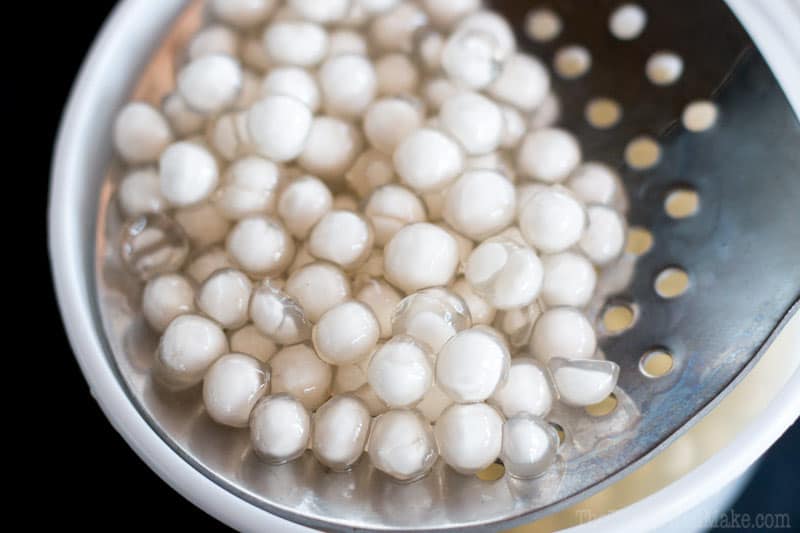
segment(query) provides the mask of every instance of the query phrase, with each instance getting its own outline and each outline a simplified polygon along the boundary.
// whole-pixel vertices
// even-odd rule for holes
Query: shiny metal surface
[[[204,412],[197,389],[176,395],[157,388],[148,376],[157,339],[140,316],[139,285],[123,269],[115,248],[121,222],[112,198],[118,170],[112,166],[107,180],[95,175],[99,193],[96,244],[96,279],[98,306],[119,376],[144,417],[171,447],[210,479],[251,502],[289,519],[327,530],[499,529],[549,514],[596,491],[642,463],[698,419],[753,366],[767,339],[800,296],[800,124],[757,50],[722,1],[644,1],[650,20],[642,37],[632,42],[615,41],[608,33],[605,22],[615,2],[567,0],[546,2],[566,20],[563,35],[550,45],[533,45],[521,31],[530,2],[495,0],[491,6],[507,15],[519,30],[519,43],[549,62],[559,45],[580,43],[592,51],[592,69],[582,78],[568,82],[553,77],[562,102],[562,123],[581,137],[586,160],[601,160],[621,170],[630,199],[629,223],[650,229],[656,244],[637,261],[630,255],[605,276],[604,287],[608,298],[636,305],[638,321],[625,333],[600,340],[603,352],[622,367],[614,412],[596,419],[579,410],[560,406],[549,417],[566,431],[557,466],[538,480],[524,482],[505,477],[493,482],[457,474],[439,462],[429,476],[411,485],[396,484],[362,459],[350,473],[329,473],[307,453],[299,461],[279,466],[265,465],[250,450],[247,433],[215,425]],[[201,21],[201,3],[192,1],[133,93],[156,102],[172,85],[172,73],[182,42]],[[672,49],[684,58],[684,75],[675,85],[656,88],[644,77],[644,63],[653,51]],[[625,167],[622,154],[628,141],[639,134],[651,134],[662,145],[661,163],[643,173]],[[684,105],[697,98],[709,98],[720,106],[720,118],[713,130],[688,134],[678,122]],[[623,119],[610,130],[593,130],[582,116],[586,101],[597,96],[611,96],[623,105]],[[676,185],[699,192],[701,208],[695,216],[675,221],[662,208],[665,195]],[[690,274],[688,292],[670,301],[657,296],[652,286],[656,275],[668,266],[679,266]],[[639,357],[653,347],[665,347],[674,357],[674,371],[661,379],[646,378],[639,370]],[[590,309],[597,316],[604,302],[598,300]]]

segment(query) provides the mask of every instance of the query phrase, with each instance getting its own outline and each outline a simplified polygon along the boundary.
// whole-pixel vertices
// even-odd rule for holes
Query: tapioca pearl
[[[223,328],[234,329],[245,324],[249,318],[249,306],[252,289],[252,282],[243,272],[233,269],[227,269],[213,273],[199,288],[197,296],[197,306],[205,314],[219,323]]]
[[[480,326],[459,332],[444,345],[439,352],[436,361],[436,381],[440,388],[457,403],[481,402],[489,398],[506,381],[510,364],[510,355],[507,347],[499,336],[493,335]]]
[[[161,193],[160,186],[160,178],[158,172],[152,168],[132,170],[121,179],[117,193],[117,200],[124,214],[129,217],[149,213],[156,213],[165,211],[168,207],[168,202]]]
[[[359,399],[350,395],[340,395],[331,399],[318,409],[313,416],[312,450],[315,456],[321,463],[335,471],[346,471],[362,456],[369,433],[371,418],[367,406]]]
[[[228,341],[223,331],[214,321],[198,315],[188,314],[176,317],[166,329],[160,341],[154,371],[157,379],[168,387],[175,389],[185,389],[200,383],[206,371],[216,359],[228,351]]]
[[[566,251],[557,254],[545,255],[541,258],[544,271],[544,280],[541,296],[547,306],[568,306],[580,308],[586,306],[594,293],[597,280],[597,276],[594,266],[584,255],[570,251]]]
[[[465,91],[444,102],[441,108],[439,116],[441,127],[457,140],[465,150],[468,155],[481,155],[489,153],[497,149],[500,144],[503,128],[503,117],[499,107],[492,101],[477,93]]]
[[[253,275],[268,275],[273,276],[281,273],[290,265],[295,252],[295,244],[291,237],[285,229],[278,221],[268,217],[258,216],[245,218],[239,221],[228,235],[226,243],[228,253],[244,270]]]
[[[289,0],[288,5],[298,13],[302,17],[308,20],[323,24],[329,24],[339,22],[345,18],[350,10],[351,0],[329,0],[320,2],[319,0]]]
[[[584,359],[593,357],[597,347],[595,332],[591,324],[583,313],[576,309],[567,307],[555,307],[547,310],[539,317],[534,326],[530,341],[530,350],[532,355],[542,362],[546,363],[553,357],[559,357],[573,359]]]
[[[510,418],[503,423],[503,442],[500,456],[506,471],[510,476],[526,480],[542,476],[556,460],[559,438],[555,429],[546,421],[539,417],[523,413]]]
[[[379,416],[373,423],[367,447],[372,464],[379,470],[401,481],[409,482],[419,479],[429,472],[436,460],[438,455],[431,425],[416,411],[403,409],[401,410],[392,410]]]
[[[412,406],[420,401],[433,383],[433,369],[431,363],[431,355],[426,346],[407,335],[402,335],[394,337],[376,350],[371,358],[368,369],[368,381],[377,395],[391,408]]]
[[[681,57],[673,52],[667,51],[660,51],[652,55],[648,60],[646,64],[645,71],[647,78],[654,84],[660,86],[666,86],[675,83],[681,76],[683,72],[683,61]]]
[[[531,130],[536,130],[544,128],[549,128],[555,126],[559,121],[561,117],[561,103],[559,98],[552,90],[545,98],[541,105],[529,115],[528,125]]]
[[[421,401],[417,404],[416,408],[429,422],[434,423],[448,407],[454,403],[450,397],[446,394],[434,383],[425,395]]]
[[[131,272],[144,281],[157,275],[178,271],[184,263],[188,255],[190,247],[188,238],[179,224],[171,218],[159,213],[148,213],[129,220],[123,226],[119,243],[119,250],[123,265]]]
[[[612,361],[600,360],[571,360],[564,358],[552,358],[549,363],[550,371],[559,394],[559,400],[567,405],[580,407],[592,405],[600,402],[609,396],[613,391],[616,385],[619,373],[619,366]]]
[[[580,146],[576,138],[570,133],[565,130],[557,128],[545,128],[529,132],[523,139],[517,158],[517,162],[519,169],[524,176],[541,181],[551,183],[562,181],[580,164],[582,155]]]
[[[554,59],[554,69],[562,78],[569,79],[575,79],[580,77],[586,73],[590,69],[592,61],[591,54],[585,47],[578,45],[571,45],[560,48],[555,54]]]
[[[309,175],[304,175],[287,184],[280,193],[277,205],[277,212],[289,232],[298,239],[305,239],[309,234],[316,223],[327,213],[332,209],[333,197],[327,185],[317,178]]]
[[[313,112],[317,112],[320,106],[321,98],[320,91],[316,81],[308,70],[298,67],[287,66],[271,69],[261,83],[260,92],[262,96],[280,95],[293,97],[303,103]]]
[[[310,253],[318,258],[332,262],[347,270],[355,268],[367,258],[372,248],[374,238],[373,231],[368,221],[362,216],[352,211],[338,210],[333,210],[324,215],[312,230],[308,241]]]
[[[424,72],[431,74],[438,72],[441,68],[441,59],[446,37],[441,33],[432,29],[427,29],[419,32],[414,41],[414,57],[421,66]]]
[[[368,44],[364,36],[354,30],[341,29],[330,32],[329,47],[327,57],[331,57],[343,54],[355,54],[368,55],[369,49]]]
[[[208,202],[204,202],[200,204],[180,209],[174,212],[175,221],[181,226],[194,246],[201,249],[222,242],[225,238],[230,228],[230,223],[214,205]]]
[[[636,38],[641,35],[647,22],[647,15],[643,8],[636,4],[623,4],[615,9],[612,13],[609,19],[609,29],[612,34],[619,39],[624,40],[631,40]]]
[[[587,217],[583,207],[566,189],[551,188],[537,192],[520,208],[519,219],[519,227],[526,241],[536,249],[544,253],[555,253],[563,251],[578,243],[584,232],[587,222]]]
[[[507,150],[512,150],[518,146],[527,130],[527,125],[524,117],[518,110],[511,106],[507,105],[501,105],[500,108],[502,114],[503,124],[500,142],[500,148]]]
[[[368,306],[356,301],[348,301],[332,308],[325,312],[313,328],[312,339],[316,350],[321,359],[331,364],[348,364],[356,362],[369,355],[375,347],[380,336],[380,327],[374,314]]]
[[[466,279],[462,277],[455,281],[451,289],[462,298],[468,307],[473,325],[488,325],[492,323],[495,317],[496,310],[487,299],[477,293]]]
[[[194,289],[191,283],[183,276],[179,274],[164,274],[147,281],[142,294],[142,312],[148,324],[157,332],[163,332],[172,320],[181,315],[193,312],[194,308]]]
[[[334,375],[332,385],[332,391],[334,395],[350,392],[354,392],[367,383],[367,376],[369,364],[371,355],[356,363],[336,366],[334,371]],[[377,350],[381,345],[379,343]]]
[[[278,3],[274,0],[212,0],[211,5],[212,13],[218,18],[226,23],[238,28],[243,29],[251,28],[257,26],[265,21],[274,10]]]
[[[278,347],[274,341],[263,334],[253,324],[249,324],[229,333],[229,342],[231,351],[235,353],[244,353],[264,363],[268,362],[273,355],[278,352]]]
[[[374,279],[369,279],[358,291],[355,296],[357,300],[370,307],[377,319],[380,327],[380,337],[385,339],[391,336],[392,332],[392,316],[395,309],[401,299],[401,295],[392,287],[387,283]]]
[[[566,185],[578,199],[587,204],[594,203],[608,205],[612,205],[621,193],[621,183],[619,175],[607,165],[597,162],[586,162],[575,169],[568,179]]]
[[[444,77],[435,77],[425,82],[422,88],[422,94],[429,109],[433,112],[438,112],[445,101],[451,97],[456,95],[461,89],[449,79]]]
[[[420,77],[417,67],[411,60],[408,55],[400,53],[392,53],[381,56],[375,61],[375,69],[377,80],[378,94],[392,96],[390,95],[412,94],[416,92],[419,83]]]
[[[188,136],[199,133],[202,130],[206,120],[204,115],[193,110],[188,106],[183,98],[177,92],[173,92],[164,98],[162,102],[162,112],[167,119],[172,130],[179,136]]]
[[[587,208],[588,226],[578,244],[582,252],[595,264],[600,266],[608,264],[619,256],[624,248],[627,230],[625,222],[619,213],[610,207],[598,205],[592,205]]]
[[[495,308],[504,310],[520,308],[530,304],[540,293],[544,277],[542,263],[533,250],[510,239],[497,237],[481,243],[470,255],[465,266],[465,276],[476,291],[486,297]]]
[[[345,173],[352,165],[363,148],[363,137],[360,131],[350,123],[334,117],[321,116],[314,118],[309,135],[304,148],[298,160],[299,165],[308,172],[329,182],[334,183],[341,181]]]
[[[258,157],[253,156],[236,160],[226,171],[223,184],[215,196],[215,204],[224,216],[235,221],[249,216],[274,212],[276,208],[278,193],[281,182],[280,168],[271,161]]]
[[[399,185],[386,185],[373,191],[368,200],[364,210],[365,214],[371,223],[375,233],[375,244],[382,247],[403,227],[412,223],[425,221],[426,217],[425,207],[419,197],[409,190]]]
[[[228,55],[220,54],[208,54],[193,60],[179,71],[177,77],[177,90],[189,106],[196,111],[208,115],[218,113],[232,106],[236,99],[242,86],[242,70],[237,60]]]
[[[326,55],[329,43],[328,35],[323,27],[312,22],[296,20],[292,21],[276,21],[267,27],[263,36],[263,44],[269,58],[277,64],[310,67],[317,65]]]
[[[497,407],[504,416],[509,418],[521,413],[526,413],[542,417],[548,414],[554,402],[554,393],[547,374],[547,370],[537,361],[528,357],[517,357],[512,359],[507,380],[491,397],[490,402]]]
[[[251,413],[250,424],[251,442],[254,450],[260,458],[271,464],[279,464],[294,460],[303,454],[310,440],[311,434],[311,418],[306,408],[297,400],[286,394],[276,394],[261,399],[256,405]]]
[[[298,344],[284,347],[273,356],[270,361],[272,376],[272,393],[287,393],[301,402],[305,407],[311,411],[321,406],[330,396],[330,392],[333,375],[332,367],[320,359],[311,347],[305,344]]]
[[[423,118],[422,107],[412,100],[400,97],[392,97],[376,100],[366,109],[363,122],[363,126],[366,137],[371,146],[388,155],[392,155],[401,141],[421,126]]]
[[[375,149],[369,149],[364,152],[357,158],[355,163],[345,175],[345,180],[350,188],[361,198],[367,197],[371,192],[379,187],[396,181],[396,176],[391,158],[385,154]]]
[[[414,292],[423,288],[448,285],[455,273],[458,263],[458,247],[454,238],[446,231],[434,225],[426,223],[416,223],[405,227],[398,231],[387,244],[384,250],[384,268],[386,280],[407,293]]]
[[[279,344],[283,345],[300,343],[309,339],[311,335],[311,326],[303,310],[297,302],[277,287],[275,283],[266,279],[262,284],[255,288],[250,303],[250,317],[255,326],[265,335]]]
[[[301,101],[293,97],[281,95],[270,95],[255,103],[246,114],[246,124],[248,134],[257,153],[276,162],[285,162],[296,158],[302,153],[311,130],[313,119],[311,110]]]
[[[454,404],[447,408],[438,419],[434,427],[434,432],[440,455],[445,462],[456,471],[467,475],[477,473],[493,463],[501,451],[503,419],[495,409],[483,403],[473,403],[469,404]]]
[[[482,32],[490,35],[495,44],[497,56],[502,62],[507,59],[516,51],[516,39],[512,29],[508,21],[502,16],[490,10],[482,9],[468,15],[461,20],[456,27],[455,31],[473,31]]]
[[[387,411],[388,408],[384,402],[380,399],[372,388],[368,383],[366,383],[350,394],[361,401],[362,401],[367,408],[371,416],[375,417]]]
[[[532,56],[524,54],[513,54],[505,63],[498,77],[489,88],[489,93],[496,99],[520,109],[525,112],[531,112],[542,105],[550,89],[550,80],[547,70],[544,65]]]
[[[496,171],[473,170],[464,173],[447,191],[443,216],[446,222],[463,235],[478,240],[483,239],[502,230],[514,220],[516,208],[515,186]]]
[[[419,291],[406,297],[397,304],[392,316],[392,335],[408,335],[430,348],[433,355],[437,354],[445,343],[457,333],[468,328],[472,325],[468,307],[462,298],[450,290],[440,287],[434,287]]]
[[[474,90],[480,90],[488,87],[499,78],[502,70],[502,58],[498,43],[490,33],[479,29],[465,29],[456,31],[449,36],[442,51],[441,61],[443,70],[455,84]]]
[[[322,96],[323,108],[327,114],[348,119],[354,119],[360,117],[376,97],[378,86],[377,76],[373,65],[368,59],[359,54],[343,54],[326,59],[319,70],[318,75]],[[347,79],[347,83],[342,82]]]
[[[386,52],[411,52],[413,48],[413,36],[416,31],[428,23],[428,16],[421,8],[414,3],[406,2],[401,2],[389,10],[383,12],[373,19],[369,26],[368,33],[371,43],[379,50]]]
[[[203,147],[191,142],[177,142],[167,147],[161,155],[159,163],[161,186],[161,194],[174,206],[187,206],[199,203],[208,198],[217,186],[219,179],[219,173],[216,161],[211,153]]]
[[[332,264],[323,262],[315,262],[299,269],[290,275],[285,286],[285,290],[293,299],[299,303],[304,310],[307,318],[313,322],[317,322],[326,311],[350,299],[351,294],[350,281],[341,269]]]
[[[258,360],[247,355],[236,353],[231,353],[222,356],[210,367],[203,380],[203,401],[208,415],[216,422],[225,425],[235,427],[247,427],[251,411],[260,398],[269,390],[269,373]]]
[[[546,190],[550,187],[541,183],[527,181],[522,183],[516,187],[516,192],[517,200],[516,205],[517,219],[519,219],[523,206],[537,193]]]
[[[537,42],[546,42],[551,41],[557,37],[561,33],[563,26],[562,20],[557,13],[550,9],[546,8],[540,8],[527,13],[525,21],[525,31],[527,36]]]
[[[540,298],[529,305],[521,308],[503,311],[498,314],[494,324],[505,336],[511,346],[515,348],[520,348],[528,346],[532,334],[533,328],[538,318],[543,312],[545,307]]]
[[[447,30],[451,28],[467,16],[477,11],[481,6],[480,0],[425,0],[421,3],[427,12],[433,24],[442,29]]]
[[[130,102],[119,113],[114,121],[113,138],[115,147],[120,156],[129,164],[141,164],[152,163],[158,160],[161,154],[173,140],[172,132],[166,119],[155,107],[143,102]]]
[[[191,261],[184,271],[195,283],[200,284],[206,280],[213,272],[225,268],[231,268],[235,267],[233,262],[225,250],[219,246],[214,246],[202,252],[194,258]]]
[[[222,25],[212,25],[201,30],[193,36],[188,45],[188,51],[189,59],[193,60],[206,55],[215,54],[221,54],[231,56],[237,56],[239,47],[239,36],[232,30]]]

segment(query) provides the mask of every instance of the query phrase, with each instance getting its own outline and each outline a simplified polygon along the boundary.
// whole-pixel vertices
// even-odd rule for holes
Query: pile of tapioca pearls
[[[617,207],[624,195],[615,173],[600,163],[583,162],[578,141],[567,131],[555,127],[549,76],[539,59],[518,51],[508,23],[473,0],[287,0],[215,0],[209,4],[214,23],[193,36],[175,88],[159,109],[140,101],[126,105],[113,128],[117,151],[131,168],[118,187],[119,205],[128,218],[120,250],[125,263],[145,281],[142,299],[143,316],[161,336],[153,375],[168,388],[185,389],[201,383],[207,415],[223,425],[250,428],[254,450],[268,462],[292,461],[308,449],[331,470],[348,470],[366,450],[375,468],[407,482],[425,475],[439,456],[459,473],[478,473],[500,457],[510,475],[528,479],[542,474],[557,456],[558,435],[545,418],[556,400],[577,407],[599,403],[614,390],[619,368],[598,355],[594,328],[582,310],[594,295],[598,268],[610,264],[621,254],[627,229]]]

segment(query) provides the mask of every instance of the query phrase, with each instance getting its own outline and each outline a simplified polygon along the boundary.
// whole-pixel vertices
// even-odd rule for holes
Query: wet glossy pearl
[[[272,464],[279,464],[294,460],[302,455],[307,447],[311,436],[311,421],[309,413],[300,402],[286,394],[275,394],[260,400],[253,410],[250,419],[250,432],[253,448],[260,458]]]
[[[151,163],[157,161],[162,152],[173,140],[169,125],[163,115],[155,107],[143,102],[131,102],[120,111],[114,123],[113,138],[115,147],[122,158],[130,164],[138,164]]]
[[[243,353],[251,356],[262,362],[267,362],[278,350],[276,343],[262,333],[253,324],[249,324],[229,334],[229,342],[231,351],[235,353]]]
[[[252,284],[249,278],[242,272],[234,269],[228,269],[215,272],[206,280],[198,290],[197,299],[198,308],[211,318],[217,321],[223,328],[232,329],[239,327],[246,323],[249,317],[248,310],[252,289]]]
[[[420,289],[448,284],[454,275],[458,264],[458,247],[456,241],[449,233],[435,225],[424,223],[418,223],[403,227],[393,236],[384,249],[384,267],[386,280],[407,293],[411,293]]]
[[[543,417],[550,411],[554,400],[554,394],[545,369],[538,361],[528,357],[517,357],[512,359],[507,380],[491,397],[490,402],[498,408],[505,417],[511,417],[521,413],[526,413]]]
[[[500,143],[503,130],[503,117],[499,107],[492,101],[478,93],[470,92],[463,92],[445,101],[440,110],[439,118],[442,127],[460,143],[468,155],[480,155],[489,153],[497,149]]]
[[[439,352],[436,362],[436,381],[440,388],[458,403],[480,402],[489,398],[506,380],[510,364],[510,355],[504,340],[500,336],[484,326],[478,326],[458,333],[445,344]]]
[[[586,225],[586,214],[579,202],[565,189],[552,188],[544,190],[536,191],[526,203],[519,209],[519,224],[521,232],[527,242],[539,251],[546,253],[555,253],[563,251],[578,243],[582,236]]]
[[[294,255],[295,247],[293,240],[279,222],[269,217],[258,216],[243,219],[237,223],[227,237],[227,250],[231,257],[248,273],[259,275],[275,275],[280,273],[288,267]]]
[[[161,193],[159,175],[152,167],[138,170],[134,170],[124,176],[119,185],[117,193],[117,198],[120,206],[125,215],[131,217],[143,214],[162,212],[168,208],[168,202]]]
[[[433,371],[431,363],[431,356],[425,347],[409,336],[403,335],[394,337],[375,351],[370,360],[368,371],[368,381],[377,395],[391,408],[413,406],[421,400],[432,384],[433,380]]]
[[[299,344],[285,347],[275,354],[270,361],[270,366],[272,370],[272,393],[287,393],[298,400],[309,410],[317,409],[321,405],[329,398],[333,372],[332,368],[318,357],[314,350],[305,344]]]
[[[194,290],[191,284],[184,276],[177,274],[164,274],[148,281],[144,288],[142,295],[142,312],[149,325],[157,332],[163,332],[172,321],[178,316],[192,312],[194,308]]]
[[[319,110],[321,99],[320,91],[315,79],[309,71],[299,67],[286,66],[272,69],[262,81],[260,91],[262,96],[277,95],[290,96],[305,104],[313,113]]]
[[[445,462],[456,471],[468,475],[479,472],[494,462],[501,450],[503,420],[495,409],[483,403],[453,404],[445,410],[435,424],[434,431],[440,455]]]
[[[177,77],[177,89],[181,96],[192,109],[203,114],[211,114],[218,113],[230,107],[235,102],[243,83],[243,74],[239,63],[232,56],[221,54],[209,54],[194,59],[180,70]]]
[[[318,74],[323,100],[323,106],[326,112],[331,115],[346,118],[356,118],[362,115],[377,94],[378,84],[375,68],[369,60],[360,54],[343,54],[326,59],[320,69]],[[341,82],[347,79],[347,83]]]
[[[438,456],[431,426],[418,412],[403,409],[389,411],[376,418],[372,426],[367,447],[372,464],[378,469],[398,480],[408,482],[419,479],[431,469]]]
[[[334,210],[325,214],[313,228],[308,241],[309,250],[315,257],[335,263],[345,269],[353,269],[363,262],[368,256],[372,248],[374,237],[372,229],[368,221],[362,216],[352,211],[342,210]]]
[[[238,220],[253,215],[275,212],[278,192],[281,183],[280,168],[270,161],[259,157],[247,157],[238,160],[228,167],[223,184],[216,195],[215,203],[219,210],[228,218]]]
[[[569,251],[556,254],[541,257],[544,271],[544,282],[542,288],[542,299],[549,306],[562,306],[583,307],[587,305],[593,294],[596,286],[597,275],[593,266],[583,255]]]
[[[618,212],[611,208],[599,205],[595,205],[587,207],[588,226],[579,243],[580,250],[596,265],[606,265],[615,259],[623,252],[626,236],[626,229],[624,221]]]
[[[203,381],[203,399],[206,411],[213,420],[221,424],[236,427],[247,427],[251,411],[257,402],[269,389],[269,372],[264,369],[259,361],[247,355],[234,353],[221,356],[210,368]]]
[[[264,47],[271,60],[278,64],[308,67],[316,65],[324,58],[329,45],[328,34],[322,26],[311,22],[298,20],[285,20],[275,22],[268,27],[264,33],[263,40]]]
[[[342,395],[331,399],[314,414],[313,421],[312,451],[319,461],[335,471],[343,471],[349,469],[362,455],[369,433],[371,417],[366,405],[354,396]]]
[[[364,131],[367,139],[372,146],[385,154],[392,155],[402,140],[421,126],[423,117],[421,108],[416,102],[407,98],[397,97],[377,99],[366,109],[363,122]]]
[[[412,294],[403,299],[396,307],[392,316],[392,329],[393,335],[409,335],[431,349],[434,356],[438,354],[444,344],[459,332],[471,326],[471,318],[466,304],[458,295],[442,287],[432,287]]]
[[[468,307],[473,325],[488,325],[492,323],[496,313],[496,309],[483,296],[479,295],[465,278],[460,278],[452,285],[452,290],[462,298]]]
[[[247,133],[251,137],[254,148],[260,155],[277,162],[285,162],[296,158],[301,154],[310,133],[313,119],[311,111],[303,102],[290,96],[276,95],[265,96],[247,111],[246,118]]]
[[[353,301],[348,301],[326,311],[313,328],[312,337],[315,348],[321,359],[335,365],[355,363],[370,354],[375,347],[380,335],[380,327],[375,316],[367,306],[359,302]]]
[[[396,306],[400,302],[401,298],[400,294],[392,287],[387,283],[374,279],[369,279],[358,291],[355,296],[355,299],[369,306],[375,315],[380,326],[380,338],[388,338],[392,332],[392,315]]]
[[[402,228],[413,223],[425,221],[426,217],[425,207],[419,197],[409,190],[399,185],[386,185],[373,191],[364,209],[365,214],[371,223],[375,233],[375,242],[377,246],[383,246]]]
[[[308,319],[313,322],[319,321],[323,314],[332,308],[350,299],[351,292],[349,279],[340,268],[332,264],[324,262],[315,262],[302,267],[291,274],[286,283],[284,290],[303,308]]]
[[[522,174],[532,179],[550,183],[562,181],[574,170],[581,161],[581,150],[577,139],[570,133],[565,130],[557,128],[543,128],[529,133],[524,138],[517,157],[517,164]]]
[[[501,452],[501,458],[507,473],[511,476],[522,479],[532,479],[540,476],[556,461],[559,438],[554,428],[541,418],[528,414],[519,414],[503,422],[503,442]]]
[[[197,315],[188,314],[177,317],[170,323],[160,341],[154,370],[158,379],[170,388],[183,389],[193,386],[201,382],[206,371],[216,359],[228,351],[228,340],[221,328],[211,320]]]
[[[530,349],[533,356],[545,363],[553,357],[558,357],[572,359],[593,357],[597,346],[595,333],[593,327],[584,314],[575,309],[567,307],[559,307],[546,310],[536,321],[530,340]]]
[[[539,294],[542,287],[544,274],[542,264],[535,252],[528,247],[509,238],[495,237],[482,243],[472,251],[466,262],[464,272],[466,278],[475,290],[486,298],[497,309],[516,309],[530,304]]]
[[[599,360],[571,360],[559,358],[552,358],[549,363],[554,382],[559,393],[559,399],[568,405],[581,407],[599,403],[612,393],[616,385],[619,373],[619,367],[615,362]]]
[[[267,336],[279,344],[294,344],[310,339],[311,327],[300,305],[268,280],[254,289],[250,304],[250,317],[256,327]]]
[[[505,63],[498,78],[493,83],[489,89],[489,94],[498,100],[516,107],[525,112],[530,112],[539,107],[546,97],[550,89],[550,80],[546,67],[534,57],[526,54],[513,54]]]
[[[431,192],[441,190],[452,182],[459,174],[463,168],[464,162],[464,157],[461,149],[453,139],[441,132],[426,127],[415,131],[404,138],[397,147],[394,153],[393,158],[396,170],[402,181],[417,192]]]
[[[588,162],[579,166],[568,179],[567,184],[569,188],[578,199],[587,204],[594,203],[608,205],[615,201],[620,193],[621,184],[618,174],[605,164],[594,162]]]
[[[512,222],[516,213],[516,199],[514,185],[497,172],[485,170],[471,170],[464,173],[447,191],[443,215],[448,224],[460,233],[474,240],[481,240],[502,230]]]
[[[359,129],[350,123],[340,119],[332,117],[320,116],[313,120],[310,131],[303,150],[299,157],[298,162],[305,170],[314,175],[331,182],[341,181],[345,173],[352,165],[363,148],[363,137]]]
[[[176,206],[185,206],[196,204],[209,197],[216,187],[219,180],[219,173],[216,161],[211,153],[203,147],[195,143],[182,141],[170,145],[161,155],[159,164],[161,183],[161,193],[170,203]]]
[[[290,233],[298,239],[306,238],[316,223],[332,209],[333,196],[327,186],[320,180],[312,176],[304,175],[291,182],[281,191],[277,207],[278,213]]]

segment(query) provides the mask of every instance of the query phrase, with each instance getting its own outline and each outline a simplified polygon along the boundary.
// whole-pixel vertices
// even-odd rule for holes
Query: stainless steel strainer
[[[439,462],[430,476],[410,485],[397,484],[362,461],[349,473],[329,473],[309,455],[283,466],[266,466],[250,451],[247,433],[216,425],[204,413],[198,392],[166,393],[153,385],[148,374],[157,340],[139,314],[139,286],[120,265],[116,244],[120,221],[111,198],[118,169],[112,168],[99,193],[96,252],[97,305],[116,370],[132,402],[162,439],[205,477],[251,503],[290,520],[327,530],[499,529],[545,516],[592,494],[648,460],[702,416],[754,365],[771,335],[777,331],[800,298],[800,124],[761,55],[722,0],[640,1],[649,15],[645,33],[633,42],[619,41],[608,32],[606,20],[618,1],[549,0],[545,2],[497,0],[489,4],[515,25],[519,44],[549,63],[560,46],[579,43],[592,53],[591,70],[576,80],[553,79],[561,101],[561,122],[580,137],[586,159],[606,162],[620,170],[630,199],[629,224],[649,230],[655,244],[641,257],[627,256],[615,273],[624,272],[623,280],[609,272],[604,281],[607,299],[592,308],[599,321],[605,305],[622,305],[634,310],[634,323],[626,331],[601,338],[602,352],[622,367],[613,411],[596,417],[582,410],[560,407],[549,416],[565,432],[558,463],[543,478],[524,482],[505,477],[492,481],[459,475]],[[193,3],[155,58],[137,90],[140,96],[157,97],[168,82],[178,40],[199,21],[197,4]],[[560,37],[546,44],[532,43],[523,30],[526,13],[533,7],[550,7],[566,21]],[[651,84],[644,74],[645,62],[655,51],[669,49],[683,58],[684,70],[678,82],[662,88]],[[685,105],[696,99],[711,99],[719,108],[719,118],[712,130],[690,133],[679,122]],[[630,140],[641,135],[653,137],[662,149],[657,164],[643,171],[628,167],[623,155]],[[588,100],[610,96],[622,106],[622,119],[611,129],[592,128],[583,115]],[[665,198],[676,189],[693,191],[699,198],[699,209],[690,217],[675,219],[664,211]],[[688,273],[688,288],[674,299],[660,296],[653,287],[660,273],[669,267]],[[642,357],[657,349],[671,354],[672,370],[660,378],[649,377],[642,369]]]

